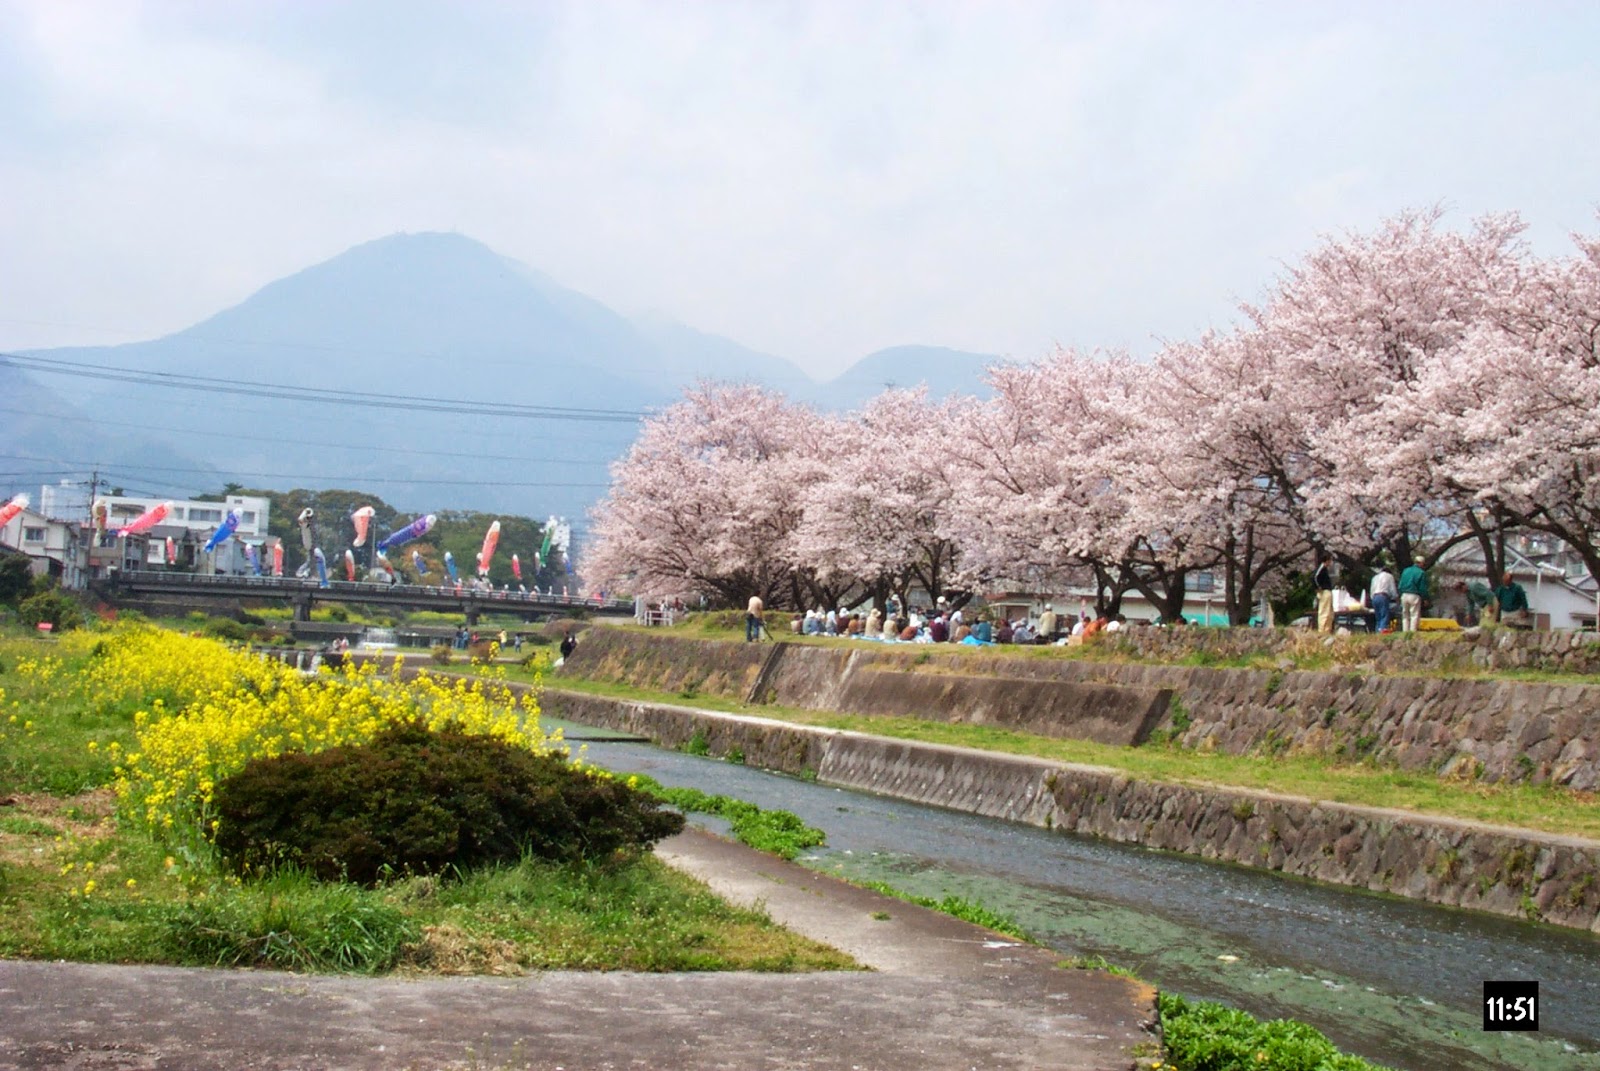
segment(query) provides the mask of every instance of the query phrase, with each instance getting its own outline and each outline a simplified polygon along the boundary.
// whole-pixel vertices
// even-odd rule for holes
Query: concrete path
[[[1011,1068],[1120,1071],[1154,1048],[1152,989],[1108,974],[1057,969],[1054,953],[850,885],[695,830],[663,843],[657,852],[738,903],[763,903],[776,921],[849,952],[874,971],[799,975],[734,973],[670,974],[548,972],[520,978],[353,978],[262,972],[0,961],[0,1069],[68,1069],[74,1071],[210,1071],[214,1069],[540,1069],[811,1069],[932,1071]]]

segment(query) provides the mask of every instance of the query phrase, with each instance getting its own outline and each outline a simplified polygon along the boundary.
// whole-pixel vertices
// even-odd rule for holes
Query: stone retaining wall
[[[701,694],[813,709],[1000,725],[1051,736],[1137,745],[1153,730],[1173,733],[1186,746],[1235,754],[1307,753],[1374,761],[1466,779],[1557,784],[1583,790],[1600,789],[1600,685],[1373,674],[1353,671],[1255,670],[1008,655],[1003,648],[972,650],[869,644],[740,644],[613,629],[594,629],[564,671],[581,676],[691,697]]]
[[[1600,842],[1244,790],[1136,781],[1109,769],[896,740],[686,708],[593,696],[552,687],[545,690],[544,708],[559,717],[636,734],[676,748],[699,733],[717,756],[738,749],[748,763],[793,774],[815,773],[819,781],[930,805],[1194,855],[1437,903],[1600,932]]]

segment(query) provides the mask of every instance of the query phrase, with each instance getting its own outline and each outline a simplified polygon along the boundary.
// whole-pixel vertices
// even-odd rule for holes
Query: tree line
[[[757,593],[774,606],[843,605],[919,589],[935,596],[1010,586],[1041,592],[1092,581],[1100,609],[1114,612],[1124,593],[1138,590],[1168,617],[1178,613],[1191,574],[1209,572],[1234,624],[1302,581],[1315,554],[1330,552],[1353,577],[1382,562],[1430,567],[1452,546],[1474,542],[1491,582],[1506,568],[1508,535],[1534,532],[1562,540],[1600,577],[1600,239],[1576,234],[1566,255],[1536,256],[1516,215],[1488,215],[1452,232],[1437,211],[1402,213],[1369,232],[1331,236],[1285,270],[1233,326],[1163,345],[1150,357],[1061,349],[1033,362],[1000,364],[987,371],[993,397],[934,400],[917,391],[887,390],[850,415],[821,413],[754,386],[701,383],[645,424],[592,515],[592,544],[582,563],[589,584],[650,595],[699,593],[731,605]]]

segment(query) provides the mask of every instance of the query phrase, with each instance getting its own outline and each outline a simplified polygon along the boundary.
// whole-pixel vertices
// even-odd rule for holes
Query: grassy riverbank
[[[1331,637],[1308,631],[1287,631],[1285,644],[1240,649],[1223,638],[1275,634],[1261,630],[1228,630],[1193,628],[1186,631],[1187,650],[1169,654],[1141,653],[1136,647],[1110,639],[1079,646],[1012,645],[981,647],[959,644],[912,648],[919,653],[937,649],[938,654],[983,661],[999,656],[1041,661],[1073,661],[1112,665],[1173,665],[1258,670],[1266,672],[1323,671],[1383,676],[1497,680],[1555,683],[1600,684],[1600,674],[1564,669],[1494,667],[1472,663],[1459,631]],[[720,612],[693,615],[667,632],[676,637],[733,642],[744,641],[743,615]],[[1374,660],[1375,653],[1402,651],[1409,648],[1433,652],[1440,664],[1434,668],[1386,669],[1387,659]],[[783,633],[782,642],[824,646],[860,646],[857,640]],[[647,634],[662,634],[662,629],[627,624],[609,626]],[[779,628],[774,622],[772,632],[778,638]]]
[[[181,755],[229,751],[238,744],[227,721],[248,716],[252,699],[271,683],[246,681],[241,692],[226,691],[234,656],[219,644],[188,638],[146,667],[152,676],[120,683],[105,676],[107,633],[52,639],[0,637],[0,957],[376,972],[513,973],[534,969],[799,970],[851,968],[848,956],[774,926],[764,915],[731,907],[703,886],[644,855],[598,864],[529,861],[454,878],[416,877],[367,888],[284,873],[265,881],[242,881],[222,870],[205,839],[186,826],[185,801],[206,791],[211,773]],[[497,729],[493,707],[434,691],[416,701],[481,720],[485,731],[537,733],[526,707],[512,718],[520,727]],[[128,791],[129,771],[177,755],[145,789]],[[151,733],[190,709],[183,734]],[[329,708],[328,724],[352,731],[349,713]],[[379,696],[384,704],[403,702],[403,692]]]
[[[1125,747],[1047,737],[1004,729],[899,717],[853,715],[770,705],[754,705],[708,696],[687,697],[564,676],[550,680],[550,686],[597,695],[683,705],[910,740],[994,751],[1111,768],[1138,779],[1186,784],[1233,786],[1328,801],[1401,810],[1558,834],[1600,839],[1600,795],[1544,785],[1500,784],[1442,779],[1426,772],[1410,772],[1364,762],[1342,763],[1315,756],[1240,756],[1190,750],[1164,743]],[[534,679],[532,674],[516,668],[507,670],[507,679]]]

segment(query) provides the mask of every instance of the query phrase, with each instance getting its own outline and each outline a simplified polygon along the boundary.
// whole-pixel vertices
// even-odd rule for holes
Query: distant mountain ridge
[[[754,382],[824,408],[851,408],[883,388],[927,382],[933,394],[977,388],[989,356],[928,347],[899,347],[874,353],[829,383],[818,384],[792,363],[660,316],[629,318],[468,237],[423,232],[382,237],[268,284],[240,303],[164,338],[120,345],[34,351],[35,356],[160,372],[374,392],[570,407],[643,411],[669,404],[687,384],[702,378]],[[60,380],[27,388],[36,409],[91,412],[108,420],[100,442],[51,439],[35,420],[29,427],[38,449],[28,455],[80,461],[117,454],[125,471],[140,473],[157,493],[213,489],[218,478],[269,486],[365,486],[422,510],[432,505],[577,517],[604,492],[607,465],[631,444],[637,425],[516,421],[207,394],[93,379]],[[0,423],[0,445],[17,455],[23,425]],[[112,430],[130,421],[144,428],[137,437]],[[165,450],[160,473],[149,459]]]

